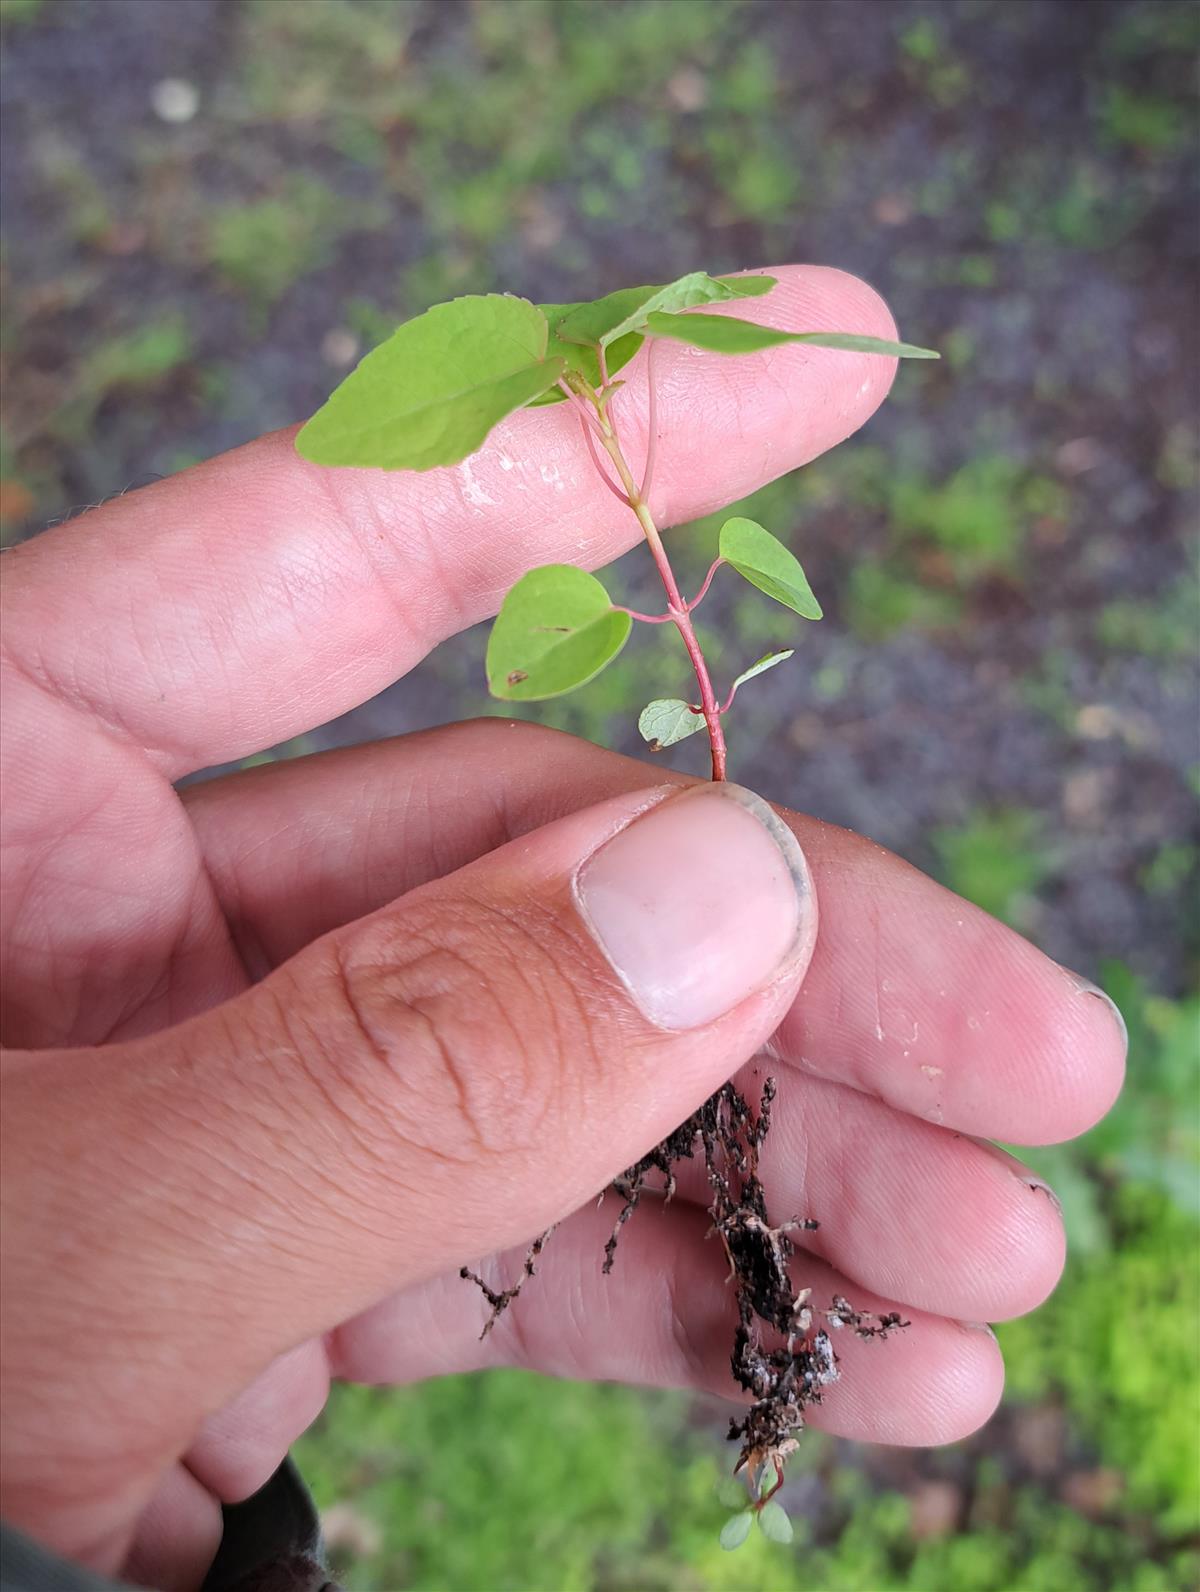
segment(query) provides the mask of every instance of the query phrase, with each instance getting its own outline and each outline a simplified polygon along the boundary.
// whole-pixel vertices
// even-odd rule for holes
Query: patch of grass
[[[1159,599],[1116,599],[1104,606],[1096,617],[1095,634],[1097,641],[1107,649],[1162,659],[1194,657],[1200,642],[1200,588],[1190,572]]]
[[[1037,229],[1056,242],[1084,250],[1098,250],[1112,247],[1128,235],[1140,219],[1146,204],[1146,196],[1133,185],[1122,181],[1117,173],[1092,161],[1082,161],[1072,167],[1056,192],[1031,213]]]
[[[1183,106],[1168,97],[1138,94],[1117,82],[1106,87],[1099,110],[1099,122],[1103,135],[1115,144],[1130,146],[1145,154],[1170,154],[1181,148],[1194,132],[1193,120]]]
[[[844,621],[857,637],[870,642],[882,642],[902,633],[935,633],[954,629],[962,620],[963,602],[959,593],[934,587],[916,578],[897,562],[878,562],[863,560],[855,564],[850,572],[843,602]]]
[[[943,551],[948,557],[957,585],[969,584],[988,574],[1016,574],[1026,534],[1027,485],[1023,468],[1004,454],[984,455],[974,458],[943,482],[937,483],[915,475],[901,475],[890,488],[891,521],[896,532],[904,541],[925,540]]]
[[[1152,860],[1141,872],[1139,879],[1142,886],[1149,894],[1157,896],[1173,895],[1200,869],[1200,848],[1188,842],[1177,841],[1165,844],[1158,849]]]
[[[971,89],[971,78],[968,66],[952,49],[945,39],[938,21],[931,15],[925,13],[903,27],[898,36],[899,53],[908,79],[941,109],[949,109],[961,103]]]
[[[1139,0],[1138,5],[1124,8],[1117,16],[1104,38],[1105,53],[1115,58],[1127,60],[1172,53],[1194,55],[1200,48],[1200,10],[1177,0]]]
[[[116,393],[150,392],[161,386],[192,359],[192,337],[182,316],[169,314],[151,319],[135,330],[103,341],[88,351],[75,369],[69,396],[49,419],[47,429],[65,442],[76,444],[85,437],[103,401]]]
[[[0,0],[0,28],[29,26],[35,22],[43,10],[45,0]]]
[[[570,1592],[598,1586],[667,1587],[661,1531],[665,1522],[686,1522],[684,1533],[711,1534],[713,1545],[725,1512],[716,1500],[719,1466],[686,1431],[687,1403],[681,1397],[636,1390],[552,1381],[507,1370],[480,1376],[453,1377],[387,1393],[365,1388],[339,1387],[321,1424],[298,1444],[297,1457],[323,1511],[346,1504],[368,1523],[363,1554],[333,1553],[351,1588],[403,1587],[446,1592]]]
[[[40,182],[59,199],[67,232],[76,242],[86,245],[94,244],[113,228],[116,217],[109,198],[91,170],[81,149],[59,129],[44,132],[31,142],[30,155]]]
[[[932,840],[939,862],[939,876],[950,888],[1002,920],[1020,926],[1028,921],[1030,900],[1054,871],[1054,854],[1043,832],[1042,822],[1035,813],[1018,807],[979,811],[961,825],[934,830]]]
[[[253,314],[260,320],[304,274],[329,262],[340,236],[354,227],[364,227],[380,219],[374,209],[349,202],[322,183],[299,175],[289,178],[281,193],[244,204],[228,205],[214,210],[207,225],[207,250],[209,261],[225,281],[248,300]]]
[[[1136,1183],[1118,1188],[1105,1210],[1105,1244],[1075,1264],[1051,1304],[1032,1315],[999,1327],[1009,1369],[1010,1395],[1029,1400],[1065,1399],[1079,1432],[1124,1476],[1127,1508],[1152,1512],[1164,1534],[1182,1538],[1200,1522],[1200,1446],[1195,1442],[1200,1413],[1200,1386],[1195,1349],[1200,1307],[1200,1272],[1194,1262],[1200,1240],[1200,1225],[1161,1192]]]

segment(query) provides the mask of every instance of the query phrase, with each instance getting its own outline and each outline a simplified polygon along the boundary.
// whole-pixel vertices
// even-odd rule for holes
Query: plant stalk
[[[701,712],[705,720],[710,744],[713,781],[720,782],[726,778],[727,754],[720,709],[701,648],[690,617],[689,606],[681,594],[659,532],[640,488],[636,482],[622,452],[614,429],[605,411],[599,408],[599,440],[612,462],[626,494],[630,507],[639,521],[666,592],[668,613],[679,631],[695,673],[699,690]]]

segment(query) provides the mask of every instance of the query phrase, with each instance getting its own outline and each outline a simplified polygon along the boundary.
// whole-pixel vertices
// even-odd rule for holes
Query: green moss
[[[51,417],[47,428],[63,440],[74,443],[81,441],[94,421],[98,408],[110,394],[154,391],[192,358],[192,338],[182,317],[170,313],[158,319],[151,318],[134,331],[104,341],[92,347],[82,358],[73,376],[70,398]]]
[[[1020,808],[979,811],[959,827],[936,829],[931,837],[939,862],[939,876],[950,888],[1004,921],[1020,924],[1027,920],[1029,900],[1053,873],[1053,855],[1043,834],[1042,822],[1035,813]]]
[[[855,564],[850,572],[843,604],[845,622],[857,637],[867,641],[881,642],[901,633],[915,631],[929,633],[951,629],[960,622],[963,610],[962,600],[957,593],[932,587],[914,578],[901,565],[863,561]]]
[[[1192,122],[1187,110],[1175,101],[1164,97],[1137,94],[1120,84],[1110,84],[1103,95],[1099,118],[1103,134],[1114,143],[1128,145],[1144,153],[1159,154],[1171,153],[1182,147],[1192,130]]]
[[[1195,1352],[1200,1311],[1200,1288],[1196,1263],[1200,1226],[1161,1191],[1130,1183],[1116,1191],[1111,1205],[1111,1248],[1073,1266],[1051,1303],[1033,1315],[999,1327],[1012,1396],[1041,1400],[1054,1395],[1065,1398],[1077,1430],[1125,1475],[1128,1508],[1150,1511],[1166,1534],[1194,1531],[1200,1511],[1200,1383]]]
[[[1167,843],[1158,848],[1152,860],[1142,869],[1138,881],[1150,895],[1161,896],[1173,894],[1195,875],[1200,867],[1200,848],[1188,842],[1178,841]]]
[[[35,22],[43,12],[45,0],[0,0],[0,28],[28,26]]]
[[[1190,576],[1179,581],[1158,600],[1121,598],[1106,604],[1095,619],[1095,635],[1101,645],[1114,651],[1130,652],[1161,659],[1194,657],[1200,630],[1200,588]]]
[[[328,263],[342,234],[356,227],[365,227],[382,219],[375,207],[353,204],[320,182],[299,175],[288,178],[281,193],[247,203],[220,207],[211,214],[207,230],[207,250],[209,261],[228,285],[246,298],[257,320],[284,295],[295,282],[310,271]]]
[[[609,1582],[608,1566],[630,1568],[652,1544],[658,1521],[684,1517],[715,1538],[725,1512],[716,1500],[716,1460],[699,1460],[685,1433],[686,1407],[681,1398],[616,1388],[549,1381],[516,1371],[454,1377],[384,1394],[369,1388],[339,1387],[321,1424],[298,1445],[298,1459],[323,1509],[346,1502],[373,1524],[378,1540],[374,1551],[359,1556],[348,1585],[373,1592],[384,1586],[463,1592],[569,1592]]]
[[[914,475],[902,475],[890,489],[892,525],[903,540],[924,539],[941,549],[949,559],[957,582],[965,585],[993,573],[1016,574],[1026,535],[1026,516],[1029,510],[1024,473],[1019,465],[1005,455],[982,455],[974,458],[943,482],[935,483]]]

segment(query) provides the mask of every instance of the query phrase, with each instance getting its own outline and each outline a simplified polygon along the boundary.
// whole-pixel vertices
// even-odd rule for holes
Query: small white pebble
[[[335,327],[326,333],[321,343],[321,356],[333,368],[343,368],[349,365],[357,358],[360,348],[359,340],[354,333],[343,327]]]
[[[156,115],[163,121],[170,124],[184,124],[193,119],[199,107],[200,95],[195,85],[183,79],[167,78],[157,83],[151,93],[151,105]]]

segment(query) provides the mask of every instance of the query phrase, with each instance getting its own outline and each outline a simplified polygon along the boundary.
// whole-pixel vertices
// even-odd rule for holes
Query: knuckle
[[[411,901],[401,915],[382,915],[329,940],[327,973],[332,1007],[339,1014],[320,1045],[324,1066],[338,1078],[361,1116],[439,1158],[462,1161],[532,1149],[549,1121],[569,1108],[571,1092],[596,1062],[591,1024],[566,969],[566,957],[548,952],[556,933],[541,934],[525,910],[519,918],[473,902],[441,900],[428,910]]]

